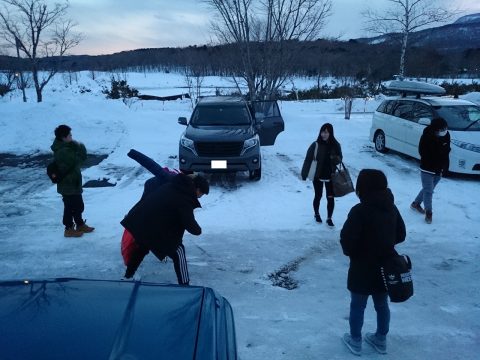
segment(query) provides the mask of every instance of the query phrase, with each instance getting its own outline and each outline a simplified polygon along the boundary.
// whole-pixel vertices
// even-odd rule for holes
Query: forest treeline
[[[155,48],[126,51],[109,55],[88,56],[88,55],[39,58],[39,69],[49,69],[54,68],[61,72],[92,71],[182,71],[186,69],[198,76],[216,75],[221,76],[232,76],[238,72],[238,59],[237,48],[231,45],[220,45],[216,46],[193,46],[182,48]],[[283,48],[295,56],[289,56],[288,72],[294,76],[316,76],[321,77],[330,76],[338,78],[353,79],[375,83],[392,78],[398,71],[399,47],[395,44],[368,44],[356,41],[315,40],[317,41],[291,41]],[[407,62],[408,76],[420,78],[437,78],[441,77],[454,78],[463,76],[473,78],[480,78],[480,49],[470,49],[458,51],[440,52],[432,48],[424,47],[410,47]],[[0,56],[0,69],[10,71],[28,71],[28,63],[23,59],[5,56]],[[256,61],[261,62],[263,56],[260,49],[255,57]]]

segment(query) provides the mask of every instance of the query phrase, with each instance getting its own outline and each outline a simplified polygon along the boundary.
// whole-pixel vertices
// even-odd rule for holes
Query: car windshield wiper
[[[480,121],[480,119],[477,119],[477,120],[468,125],[467,127],[462,130],[465,131],[472,127],[472,126]]]

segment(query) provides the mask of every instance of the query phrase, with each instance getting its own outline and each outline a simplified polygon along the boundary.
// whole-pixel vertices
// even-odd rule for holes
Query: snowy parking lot
[[[380,100],[355,99],[351,120],[344,120],[343,100],[280,102],[280,107],[286,124],[274,147],[262,147],[262,179],[257,182],[248,181],[248,174],[213,176],[210,194],[201,198],[202,207],[194,213],[204,232],[199,238],[186,234],[184,239],[192,284],[213,287],[231,302],[235,316],[240,359],[348,359],[352,356],[339,340],[348,329],[349,294],[346,288],[348,260],[343,254],[339,242],[339,233],[350,208],[359,201],[353,193],[336,200],[333,228],[314,222],[312,206],[313,192],[311,182],[302,182],[299,173],[307,147],[316,139],[321,124],[331,122],[342,148],[344,160],[354,180],[362,168],[376,168],[384,171],[407,227],[407,239],[397,249],[412,258],[415,296],[405,303],[391,305],[391,328],[388,340],[388,355],[380,356],[364,344],[364,354],[369,358],[396,359],[477,359],[480,352],[480,262],[479,201],[480,179],[460,176],[442,179],[435,192],[433,202],[433,223],[429,225],[408,207],[421,187],[418,161],[395,153],[378,154],[368,139],[372,113]],[[126,105],[120,100],[105,100],[100,87],[83,73],[76,86],[90,87],[93,91],[81,94],[57,81],[46,90],[43,103],[22,103],[20,96],[0,98],[0,153],[42,159],[49,155],[55,126],[64,123],[72,127],[73,138],[85,143],[88,153],[109,156],[83,171],[84,181],[106,179],[116,186],[84,188],[85,218],[97,230],[78,239],[64,239],[61,219],[63,208],[61,198],[46,176],[42,161],[28,165],[20,162],[8,163],[4,156],[0,172],[0,251],[2,255],[1,280],[70,277],[98,279],[119,279],[125,273],[119,246],[123,229],[119,222],[140,197],[149,173],[126,155],[133,147],[165,166],[178,167],[178,141],[184,128],[177,123],[177,117],[191,115],[190,100],[178,100],[171,102],[133,101]],[[137,272],[143,280],[168,283],[176,283],[172,262],[162,263],[149,254]],[[132,74],[128,82],[139,87],[168,81],[160,73],[145,77]],[[374,306],[369,302],[365,318],[364,331],[375,330]],[[326,203],[322,198],[320,214],[325,217]]]

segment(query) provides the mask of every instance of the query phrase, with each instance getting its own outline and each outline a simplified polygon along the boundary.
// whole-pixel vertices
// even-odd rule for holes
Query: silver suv
[[[228,97],[216,96],[200,98],[192,114],[188,123],[186,117],[180,117],[177,122],[187,127],[181,136],[179,144],[179,168],[183,171],[216,172],[227,172],[248,171],[251,180],[259,180],[261,176],[261,146],[273,145],[278,134],[284,130],[284,122],[282,118],[276,101],[258,101],[250,103],[240,97]]]

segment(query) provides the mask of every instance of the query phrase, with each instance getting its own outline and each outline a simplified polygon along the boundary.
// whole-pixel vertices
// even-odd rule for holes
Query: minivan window
[[[248,110],[245,106],[220,106],[217,105],[213,106],[197,106],[192,116],[190,123],[195,126],[200,126],[233,125],[250,125],[250,118]]]
[[[391,115],[392,115],[395,108],[397,104],[397,101],[389,101],[385,106],[385,113]]]
[[[430,106],[420,103],[415,103],[414,109],[413,116],[414,121],[417,122],[422,118],[427,118],[431,120],[433,119],[433,112]]]
[[[480,107],[473,105],[458,105],[454,106],[440,106],[435,108],[439,116],[443,118],[447,121],[448,127],[451,130],[459,130],[480,131]]]
[[[393,113],[394,116],[409,120],[413,119],[413,103],[409,101],[397,101],[397,105],[394,110]]]
[[[377,109],[378,112],[380,112],[391,115],[393,111],[393,106],[395,105],[396,101],[392,100],[386,100],[382,102]]]

